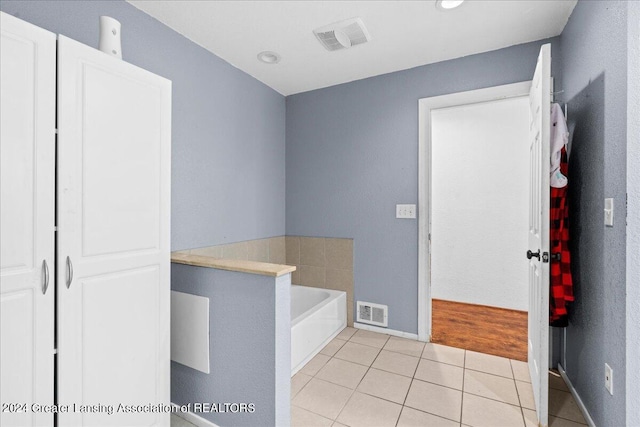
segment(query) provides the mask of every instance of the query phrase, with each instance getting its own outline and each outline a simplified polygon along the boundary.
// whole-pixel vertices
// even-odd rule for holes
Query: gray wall
[[[567,332],[566,372],[598,426],[625,426],[625,321],[626,264],[625,217],[627,125],[627,1],[580,1],[574,10],[561,36],[564,100],[568,102],[569,126],[573,128],[571,152],[569,163],[569,191],[572,262],[576,300],[570,312],[570,322]],[[604,197],[614,197],[615,207],[614,227],[604,227]],[[614,396],[609,395],[604,386],[604,366],[606,362],[614,369]]]
[[[416,68],[287,97],[286,104],[286,234],[319,237],[354,237],[354,267],[355,299],[389,305],[389,328],[417,334],[417,263],[418,225],[416,220],[395,219],[395,205],[399,203],[418,203],[418,99],[427,97],[529,80],[533,76],[540,45],[551,41],[555,74],[559,76],[559,38],[554,38]]]
[[[284,97],[124,1],[4,1],[0,3],[1,10],[53,32],[62,34],[94,47],[98,46],[99,15],[108,15],[122,22],[123,52],[125,60],[173,81],[172,160],[172,250],[178,250],[283,235],[285,230],[285,101]]]
[[[627,332],[626,350],[627,376],[626,386],[627,426],[640,426],[640,358],[637,353],[640,348],[640,118],[640,2],[630,2],[628,6],[628,70],[627,81],[628,85],[627,124],[627,189],[628,193],[627,228],[627,276],[626,280],[627,292],[626,298]]]
[[[290,274],[278,278],[177,264],[172,264],[172,290],[210,298],[210,358],[211,374],[205,374],[175,362],[171,362],[171,401],[179,405],[197,402],[222,403],[255,403],[255,413],[206,413],[192,412],[221,426],[284,426],[290,423],[290,374],[291,370],[290,347]]]

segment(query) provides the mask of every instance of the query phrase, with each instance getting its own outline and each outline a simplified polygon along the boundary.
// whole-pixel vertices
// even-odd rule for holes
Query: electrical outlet
[[[606,363],[605,364],[605,387],[609,392],[612,396],[613,394],[613,372],[611,367]]]
[[[416,219],[416,204],[396,204],[396,218],[411,219]]]

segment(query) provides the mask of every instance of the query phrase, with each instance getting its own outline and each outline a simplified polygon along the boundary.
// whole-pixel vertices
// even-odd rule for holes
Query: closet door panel
[[[82,141],[83,156],[82,161],[83,179],[82,198],[83,208],[82,231],[82,257],[91,257],[109,254],[137,253],[147,250],[158,251],[160,242],[160,222],[161,172],[160,168],[161,154],[157,142],[161,141],[162,97],[161,88],[130,79],[125,76],[104,70],[90,64],[84,64],[84,103],[83,108],[85,135]]]
[[[113,406],[114,413],[91,411],[59,415],[60,425],[109,426],[169,425],[169,414],[148,412],[118,412],[119,405],[169,404],[169,295],[170,131],[170,82],[160,77],[60,35],[58,46],[58,110],[59,132],[58,157],[58,214],[61,221],[58,239],[58,365],[59,369],[58,394],[60,403]]]
[[[86,396],[100,396],[100,401],[115,405],[121,403],[131,405],[143,405],[155,402],[158,379],[164,366],[158,359],[157,340],[160,325],[157,321],[159,314],[157,285],[159,281],[159,270],[155,266],[96,276],[84,279],[78,285],[82,288],[83,366],[82,388]],[[117,412],[111,415],[99,412],[84,415],[83,425],[103,426],[107,425],[146,426],[156,424],[156,414],[142,412],[130,414]],[[124,384],[130,384],[133,378],[136,382],[135,386],[123,387]],[[105,366],[117,366],[117,369],[104,369]]]
[[[54,376],[54,276],[55,114],[55,59],[56,39],[54,34],[4,13],[0,12],[1,35],[0,44],[0,197],[1,212],[0,217],[0,396],[3,404],[20,404],[11,411],[0,413],[0,425],[15,426],[53,425],[53,415],[32,410],[32,404],[53,404]]]

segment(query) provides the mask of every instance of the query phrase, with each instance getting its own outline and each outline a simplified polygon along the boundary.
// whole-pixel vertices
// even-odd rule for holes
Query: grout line
[[[411,377],[412,377],[412,381],[414,379],[417,372],[417,370],[422,360],[421,358],[418,358],[418,364],[417,362],[415,369],[414,367],[413,373]]]
[[[497,377],[512,380],[516,381],[515,380],[514,378],[496,374],[494,373],[483,371],[476,369],[466,368],[466,367],[463,369],[481,373],[483,374],[490,375]]]
[[[513,364],[511,363],[511,359],[509,359],[509,365],[512,373],[512,377],[515,381],[515,373],[513,369]]]
[[[526,418],[524,413],[524,409],[523,407],[519,408],[521,409],[521,413],[523,420],[523,425],[526,427],[527,425]],[[537,419],[537,416],[536,417]]]
[[[392,371],[383,368],[378,366],[379,367],[374,367],[372,362],[371,367],[378,370],[388,373],[398,375],[407,378],[413,378],[417,369],[417,364],[412,375],[407,375]],[[374,361],[374,364],[378,356],[382,353],[383,348]]]
[[[404,407],[406,403],[406,401],[408,397],[408,395],[413,385],[414,379],[415,378],[411,378],[411,380],[408,388],[404,398],[403,400],[402,407]]]
[[[350,395],[338,413],[333,421],[336,422],[339,417],[349,403],[353,397],[358,387],[368,372],[370,368],[371,367],[368,367],[366,372],[352,391]],[[339,359],[337,360],[341,360],[343,359]],[[374,360],[375,362],[375,357]]]
[[[306,382],[295,394],[295,395],[290,396],[290,402],[292,402],[295,397],[307,386],[313,377],[311,375],[309,381]],[[299,374],[297,372],[294,376],[294,377]],[[308,376],[310,376],[306,374],[304,374],[302,375]]]
[[[559,415],[553,414],[550,411],[548,414],[549,417],[553,416],[553,417],[572,422],[577,424],[582,425],[588,426],[585,419],[585,423],[564,417]],[[577,404],[574,399],[572,395],[571,398],[577,406]],[[580,410],[580,414],[583,416],[583,420],[585,418],[584,416]]]
[[[514,385],[516,389],[516,391],[518,398],[519,403],[521,408],[523,407],[519,389],[518,388],[516,380],[514,378]]]
[[[322,414],[320,414],[309,409],[301,407],[301,406],[291,404],[293,405],[291,406],[296,406],[307,411],[325,418],[335,422],[337,418],[351,398],[352,395],[355,390],[352,390],[347,387],[337,384],[318,378],[312,378],[329,384],[350,390],[352,392],[342,408],[340,410],[337,415],[335,419],[332,419],[332,418]]]
[[[548,416],[551,417],[557,418],[562,420],[569,421],[573,423],[577,424],[581,426],[588,426],[588,424],[581,423],[581,422],[566,418],[556,415],[549,413]]]
[[[450,363],[440,361],[431,359],[424,357],[420,357],[421,361],[422,359],[427,360],[433,362],[444,364],[450,366],[452,366],[465,369],[465,367],[463,366],[458,365]],[[463,364],[464,366],[464,361]]]
[[[495,401],[496,402],[505,404],[518,408],[523,408],[519,405],[517,405],[493,398],[465,391],[463,391],[463,395],[465,393],[474,396],[489,400]]]
[[[461,396],[460,417],[460,424],[462,425],[463,412],[464,404],[465,384],[466,368],[463,367],[462,384]],[[464,363],[466,366],[466,351],[465,349],[464,358]]]
[[[401,408],[401,410],[395,425],[397,427],[397,426],[406,406],[406,401],[408,397],[408,395],[413,385],[414,378],[412,377],[404,399]]]
[[[509,365],[511,370],[512,376],[513,385],[516,391],[516,395],[518,400],[519,406],[521,409],[521,413],[523,412],[522,409],[522,400],[520,397],[520,392],[519,392],[515,378],[515,373],[513,369],[513,365],[509,359]],[[526,423],[525,421],[525,425],[526,427]]]
[[[414,380],[429,384],[434,385],[452,390],[459,392],[464,392],[463,390],[448,386],[433,382],[420,379],[414,377]]]

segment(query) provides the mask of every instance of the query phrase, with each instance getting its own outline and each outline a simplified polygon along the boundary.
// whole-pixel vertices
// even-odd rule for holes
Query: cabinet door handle
[[[49,272],[48,265],[46,261],[47,260],[43,260],[42,266],[43,274],[43,280],[42,291],[43,295],[45,295],[47,291],[49,283]]]
[[[66,287],[69,288],[73,279],[73,268],[72,263],[69,256],[66,257],[67,276]]]

